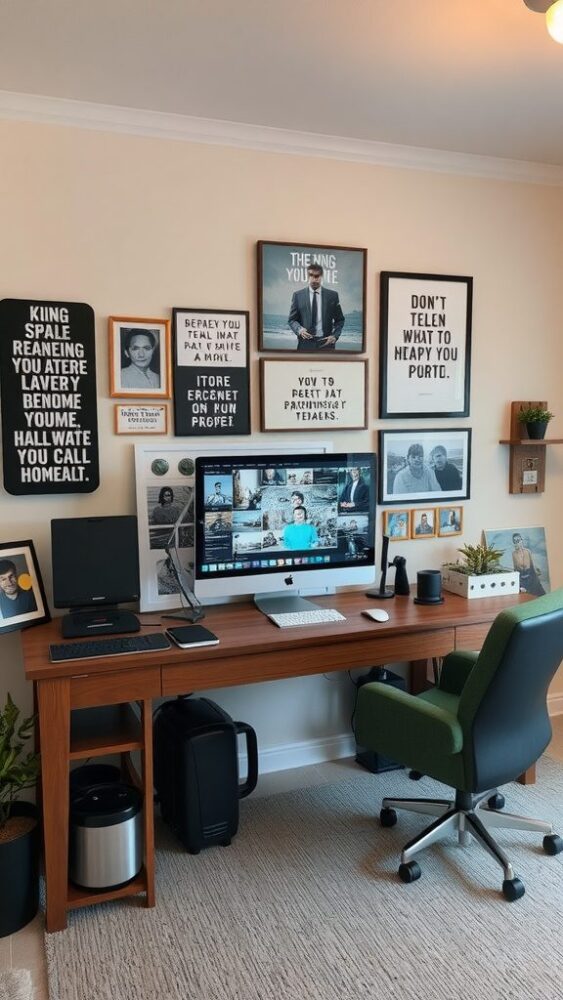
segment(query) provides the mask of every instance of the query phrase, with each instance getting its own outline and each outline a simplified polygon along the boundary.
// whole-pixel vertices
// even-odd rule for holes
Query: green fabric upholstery
[[[480,653],[456,651],[445,657],[439,687],[415,697],[380,683],[365,684],[359,691],[356,709],[356,740],[359,745],[378,752],[464,792],[478,792],[513,779],[533,764],[547,746],[551,733],[546,704],[547,688],[563,656],[563,588],[552,593],[500,613],[493,624]]]

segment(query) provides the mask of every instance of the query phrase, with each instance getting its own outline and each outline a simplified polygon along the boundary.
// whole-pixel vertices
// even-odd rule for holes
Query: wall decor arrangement
[[[460,535],[463,531],[463,507],[459,506],[437,508],[437,519],[438,533],[439,537]]]
[[[45,596],[42,579],[32,540],[25,540],[0,544],[0,634],[20,629],[50,621],[50,615]]]
[[[384,271],[380,277],[380,418],[403,417],[460,417],[470,415],[470,370],[473,278],[468,277]]]
[[[143,397],[170,398],[170,320],[126,317],[109,317],[109,342],[110,396],[115,397]]]
[[[261,359],[260,365],[261,385],[261,431],[297,431],[353,429],[365,429],[367,425],[367,361],[316,361],[309,359],[277,360]]]
[[[360,248],[259,241],[257,245],[259,350],[269,351],[309,353],[362,353],[365,348],[366,283],[367,250]]]
[[[546,538],[544,527],[527,527],[523,528],[491,529],[483,531],[486,544],[504,552],[499,564],[503,569],[520,572],[520,590],[534,596],[540,596],[551,591]]]
[[[3,473],[5,490],[14,495],[88,493],[98,489],[99,479],[94,311],[88,304],[37,300],[5,299],[0,302],[0,377],[3,441]]]
[[[115,407],[115,434],[166,434],[168,430],[168,409],[166,404],[137,404],[117,403]]]
[[[225,445],[207,445],[196,450],[188,449],[185,445],[164,443],[135,445],[135,464],[140,574],[140,611],[153,611],[180,607],[181,603],[178,584],[171,562],[174,557],[176,567],[187,589],[193,590],[194,547],[194,516],[195,458],[201,455],[224,454]],[[252,446],[243,445],[238,449],[241,455],[255,454],[286,453],[286,446],[262,442]],[[332,451],[332,444],[325,442],[304,442],[291,450],[298,453],[326,453]]]
[[[436,536],[436,510],[433,508],[426,508],[422,509],[413,509],[411,512],[411,538],[417,540]]]
[[[173,351],[174,414],[176,436],[197,436],[250,434],[249,321],[249,313],[245,311],[174,308],[173,313],[174,346]]]
[[[383,512],[383,534],[389,537],[390,541],[402,541],[410,539],[410,514],[409,510],[404,509],[402,510],[387,510]]]
[[[469,428],[451,429],[379,431],[380,470],[379,483],[379,501],[384,504],[397,504],[406,502],[458,500],[470,498],[471,433]]]

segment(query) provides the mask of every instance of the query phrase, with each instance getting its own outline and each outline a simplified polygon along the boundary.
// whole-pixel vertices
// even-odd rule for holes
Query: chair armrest
[[[355,720],[355,734],[358,745],[378,750],[404,763],[410,761],[411,753],[430,745],[437,754],[455,754],[461,750],[463,742],[462,728],[455,715],[420,698],[378,682],[366,684],[359,690]]]
[[[472,651],[460,650],[449,653],[444,659],[440,675],[439,689],[450,694],[460,695],[469,676],[477,660],[479,653]]]

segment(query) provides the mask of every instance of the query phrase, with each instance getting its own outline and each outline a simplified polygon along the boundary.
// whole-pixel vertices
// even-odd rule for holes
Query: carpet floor
[[[164,828],[157,833],[157,907],[150,911],[131,899],[72,912],[66,933],[46,935],[50,1000],[369,1000],[447,1000],[463,996],[464,1000],[556,1000],[563,997],[563,855],[548,857],[541,848],[541,835],[498,830],[497,837],[527,887],[521,901],[508,904],[501,895],[502,871],[475,842],[463,849],[454,839],[431,847],[421,855],[422,878],[414,885],[403,885],[396,874],[401,846],[425,826],[426,817],[403,813],[394,829],[381,829],[378,817],[381,796],[442,796],[444,789],[428,779],[413,784],[402,770],[376,776],[361,772],[343,781],[241,803],[240,831],[229,848],[213,847],[194,857],[186,853]],[[553,821],[557,831],[563,834],[563,766],[545,757],[538,766],[538,784],[526,787],[512,784],[505,789],[507,810]]]
[[[31,973],[27,970],[6,970],[0,972],[0,1000],[32,1000],[33,994],[32,980]]]

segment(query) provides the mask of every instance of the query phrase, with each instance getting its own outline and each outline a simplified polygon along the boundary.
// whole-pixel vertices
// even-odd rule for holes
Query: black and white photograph
[[[470,494],[471,429],[445,429],[379,431],[380,470],[379,483],[379,499],[382,504],[389,504],[422,501],[441,501],[453,499],[467,499]]]
[[[434,508],[427,508],[423,509],[413,509],[411,512],[411,539],[417,540],[436,536],[436,514]]]
[[[50,615],[46,601],[39,567],[36,557],[34,546],[31,540],[0,544],[0,634],[17,630],[49,621]]]
[[[115,397],[155,397],[168,398],[170,394],[170,320],[118,317],[109,317],[109,326],[110,396]]]
[[[365,346],[366,272],[367,250],[359,248],[259,241],[258,246],[258,294],[259,350],[270,351],[330,354],[361,353]]]
[[[472,277],[383,271],[380,280],[380,418],[437,416],[444,417],[469,416],[472,304]]]
[[[193,487],[185,484],[167,484],[160,486],[148,486],[146,491],[148,518],[149,527],[158,526],[173,526],[177,524],[193,521]]]

